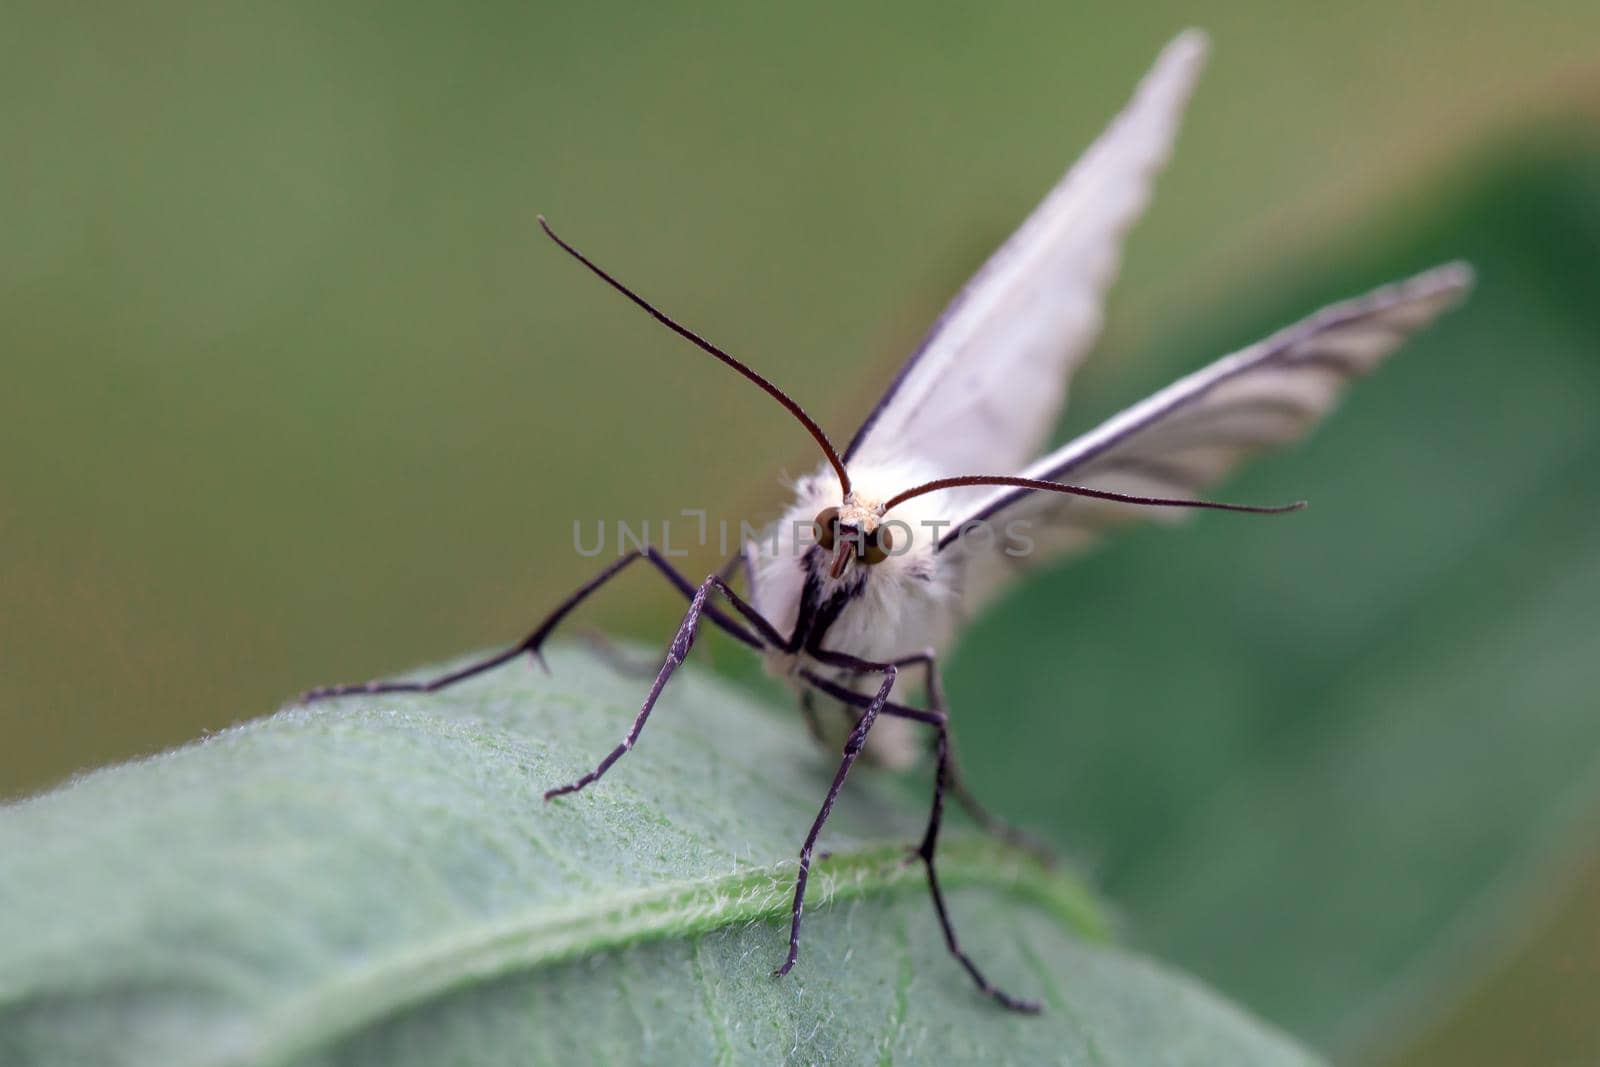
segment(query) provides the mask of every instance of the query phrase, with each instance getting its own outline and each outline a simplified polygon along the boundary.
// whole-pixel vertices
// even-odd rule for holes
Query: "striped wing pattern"
[[[1415,332],[1463,297],[1472,284],[1470,267],[1452,263],[1327,308],[1176,382],[1035,462],[1021,473],[1026,477],[1142,496],[1190,499],[1222,477],[1242,458],[1258,450],[1296,440],[1333,408],[1347,381],[1370,372]],[[963,583],[974,606],[1013,573],[1090,544],[1108,527],[1133,518],[1183,517],[1187,510],[1143,507],[1059,494],[1002,488],[975,503],[960,522],[983,521],[996,532],[1018,519],[1034,547],[1024,555],[1007,554],[1005,538],[960,537],[960,523],[939,544],[941,555],[966,570]]]

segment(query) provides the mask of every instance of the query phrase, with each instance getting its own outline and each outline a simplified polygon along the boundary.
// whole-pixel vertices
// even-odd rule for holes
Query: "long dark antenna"
[[[838,453],[818,424],[803,410],[799,404],[769,380],[730,354],[674,320],[645,300],[556,234],[543,216],[539,214],[538,222],[546,234],[559,246],[604,281],[671,330],[730,367],[761,388],[786,408],[811,434],[836,472],[844,494],[848,495],[851,490],[849,475]]]
[[[1306,501],[1298,501],[1288,505],[1265,507],[1186,499],[1143,497],[1042,480],[1011,476],[971,475],[938,479],[913,487],[894,496],[881,506],[885,512],[904,501],[928,493],[950,488],[981,485],[1008,486],[1074,495],[1142,506],[1159,506],[1210,509],[1260,514],[1278,514],[1300,510],[1306,506]]]

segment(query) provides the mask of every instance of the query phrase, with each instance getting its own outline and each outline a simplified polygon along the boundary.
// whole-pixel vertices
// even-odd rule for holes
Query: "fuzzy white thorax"
[[[883,514],[880,506],[898,492],[938,476],[938,472],[912,461],[887,465],[851,466],[852,495],[846,499],[832,470],[825,465],[795,481],[793,502],[757,547],[753,594],[755,606],[785,635],[793,631],[808,570],[807,557],[815,543],[812,523],[825,508],[840,508],[840,523],[869,533],[886,526],[893,543],[889,556],[875,565],[854,560],[838,580],[820,568],[822,603],[846,589],[856,592],[823,638],[822,647],[878,663],[949,646],[960,618],[953,576],[935,554],[942,521],[948,517],[936,493],[914,498]],[[806,656],[768,652],[767,669],[776,676],[790,677],[803,665],[857,691],[872,692],[882,682],[881,674],[858,675],[817,664]],[[884,720],[873,732],[884,737],[872,747],[887,762],[902,763],[913,754],[906,724]],[[922,686],[921,670],[908,670],[896,688],[896,698],[908,698]]]

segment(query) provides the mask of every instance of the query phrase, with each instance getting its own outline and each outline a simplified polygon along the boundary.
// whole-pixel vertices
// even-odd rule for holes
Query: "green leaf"
[[[520,663],[437,696],[354,700],[286,711],[156,758],[99,772],[0,812],[0,1063],[543,1063],[1006,1062],[1271,1064],[1307,1062],[1307,1054],[1185,977],[1103,943],[1106,921],[1081,884],[957,826],[942,855],[953,911],[970,950],[1004,985],[1045,999],[1042,1017],[1016,1017],[981,998],[943,947],[918,867],[905,860],[923,813],[873,770],[853,777],[825,835],[796,971],[776,981],[798,843],[820,800],[832,763],[788,719],[771,715],[729,684],[687,667],[669,688],[639,746],[595,788],[547,805],[540,790],[582,772],[621,734],[644,688],[576,650],[556,649],[549,679]]]

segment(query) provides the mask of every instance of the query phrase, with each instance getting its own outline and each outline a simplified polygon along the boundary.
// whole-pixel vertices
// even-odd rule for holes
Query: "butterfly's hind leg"
[[[1053,868],[1058,862],[1057,854],[1051,846],[992,813],[978,800],[967,785],[955,755],[950,731],[946,729],[935,740],[936,759],[941,759],[945,762],[948,790],[978,827],[994,837],[1029,853],[1042,864]],[[938,747],[942,745],[944,750],[941,755]]]
[[[646,558],[677,589],[692,601],[697,593],[696,587],[651,546],[619,557],[582,585],[553,610],[527,637],[512,647],[429,680],[419,681],[380,681],[319,687],[303,694],[302,701],[307,703],[342,696],[396,693],[431,693],[486,672],[525,654],[544,664],[540,651],[544,642],[565,617],[593,593],[637,559]],[[761,638],[713,607],[706,609],[706,616],[737,640],[757,649],[762,647]]]
[[[953,737],[947,725],[934,740],[935,755],[938,759],[938,746],[943,743],[945,750],[943,758],[947,768],[947,789],[971,819],[985,832],[1007,843],[1023,849],[1048,866],[1054,866],[1058,859],[1050,846],[992,813],[977,798],[967,784],[955,751]],[[929,649],[889,661],[898,668],[921,667],[924,675],[924,687],[929,708],[947,714],[936,653]]]
[[[938,875],[936,861],[937,842],[942,825],[945,795],[950,786],[952,765],[947,713],[937,709],[919,709],[885,701],[875,711],[872,705],[880,703],[878,697],[868,698],[807,670],[801,670],[801,676],[820,691],[857,707],[868,704],[861,720],[870,727],[870,719],[880,714],[917,721],[933,727],[936,732],[936,765],[934,789],[928,824],[915,852],[925,869],[930,892],[946,945],[981,992],[1009,1010],[1032,1014],[1041,1010],[1037,1002],[1013,996],[991,983],[962,947],[950,916]],[[791,936],[791,965],[795,949],[799,918],[797,895],[794,929]],[[841,768],[840,776],[835,781],[835,793],[845,768]],[[892,672],[895,668],[890,664],[884,664]],[[885,685],[894,678],[890,673]]]
[[[577,636],[594,656],[616,674],[632,679],[641,680],[652,678],[658,668],[657,664],[635,656],[601,631],[590,627],[585,627],[579,631]]]
[[[935,784],[929,822],[917,851],[924,864],[930,892],[948,949],[958,960],[981,991],[1009,1010],[1035,1015],[1042,1009],[1038,1002],[1012,996],[990,983],[961,946],[949,914],[937,874],[935,855],[938,835],[941,827],[945,792],[950,786],[952,766],[948,718],[940,714],[944,721],[937,723]]]
[[[815,742],[821,745],[826,743],[826,737],[823,725],[816,706],[815,694],[813,690],[806,689],[799,694],[798,703],[809,734]]]

